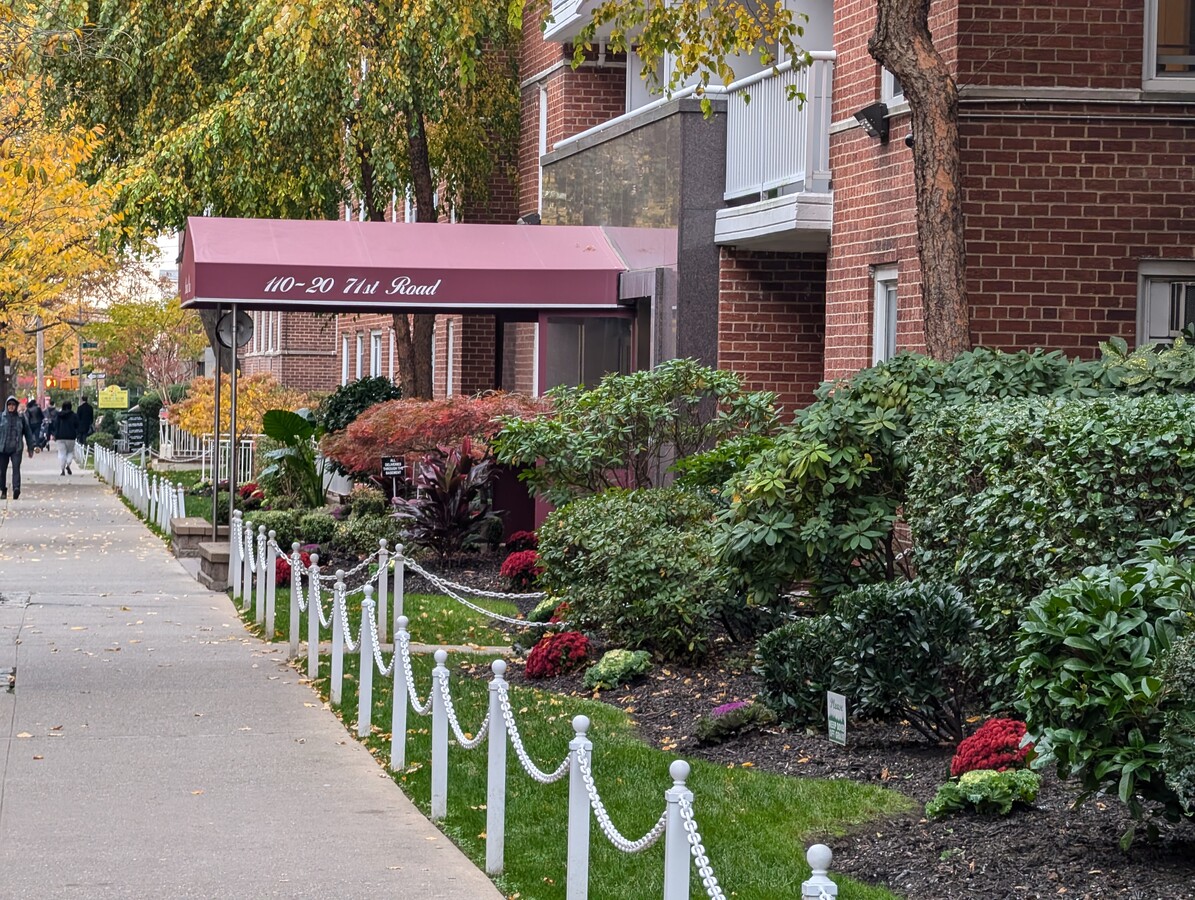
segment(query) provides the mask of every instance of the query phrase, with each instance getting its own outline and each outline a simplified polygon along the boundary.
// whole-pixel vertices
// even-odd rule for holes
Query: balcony
[[[583,26],[590,21],[593,10],[598,7],[600,0],[552,0],[551,21],[547,23],[544,32],[544,38],[549,41],[561,43],[571,42],[577,35]]]
[[[829,135],[834,52],[818,52],[808,66],[794,68],[790,62],[740,80],[727,87],[727,143],[724,199],[731,205],[717,213],[715,243],[752,249],[789,251],[824,250],[828,242],[833,212],[829,165]],[[805,95],[804,103],[786,99],[792,90]]]

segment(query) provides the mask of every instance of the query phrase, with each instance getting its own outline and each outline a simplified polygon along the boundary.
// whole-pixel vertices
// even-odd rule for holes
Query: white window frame
[[[543,208],[543,171],[542,158],[548,151],[548,134],[549,114],[548,91],[546,85],[541,84],[538,93],[538,154],[537,158],[538,180],[538,186],[537,211],[542,214]]]
[[[1180,322],[1177,329],[1173,328],[1170,319],[1171,311],[1166,303],[1151,304],[1152,287],[1158,284],[1195,283],[1195,260],[1162,260],[1142,260],[1138,268],[1138,290],[1137,347],[1148,343],[1169,341],[1188,323]],[[1154,320],[1165,317],[1162,323]]]
[[[873,273],[873,312],[872,361],[873,365],[891,358],[896,352],[896,339],[898,319],[898,274],[896,265],[874,267]]]
[[[890,107],[898,106],[906,102],[903,87],[898,88],[899,82],[895,75],[885,67],[881,67],[881,89],[880,100]]]
[[[355,378],[358,380],[362,378],[363,374],[364,340],[364,336],[363,332],[356,332],[356,350],[355,373]]]
[[[1185,73],[1161,76],[1156,73],[1158,57],[1158,38],[1159,0],[1145,0],[1145,40],[1142,79],[1143,89],[1148,91],[1195,92],[1195,70]],[[1195,7],[1190,14],[1195,17]]]
[[[347,385],[349,381],[350,360],[349,353],[349,339],[348,335],[342,335],[342,347],[341,386]]]
[[[276,319],[276,327],[275,348],[280,354],[283,349],[282,337],[283,331],[283,313],[279,311],[275,313]]]
[[[382,333],[379,329],[370,332],[370,377],[380,377],[382,372]]]
[[[388,377],[391,382],[395,382],[396,358],[396,336],[394,328],[389,328],[389,356]]]

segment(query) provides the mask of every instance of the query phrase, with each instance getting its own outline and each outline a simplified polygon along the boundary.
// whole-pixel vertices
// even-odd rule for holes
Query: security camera
[[[905,135],[904,142],[906,146],[911,149],[914,145],[914,136],[911,130]]]

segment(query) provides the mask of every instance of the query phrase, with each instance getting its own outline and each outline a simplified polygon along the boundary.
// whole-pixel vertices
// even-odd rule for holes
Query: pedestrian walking
[[[60,410],[52,426],[51,434],[55,441],[60,467],[60,475],[71,475],[71,464],[73,460],[74,448],[79,431],[79,421],[70,401],[64,401]]]
[[[35,440],[35,450],[41,450],[44,446],[44,440],[42,436],[42,430],[44,419],[44,414],[42,409],[35,398],[30,397],[26,403],[25,416]]]
[[[14,396],[9,396],[6,401],[4,410],[0,415],[0,499],[6,499],[8,490],[8,468],[11,461],[13,472],[12,484],[14,499],[19,499],[21,492],[21,482],[20,471],[22,459],[22,442],[26,445],[29,456],[33,457],[34,437],[26,417],[18,412],[18,399]]]
[[[81,400],[80,404],[76,412],[78,419],[78,439],[86,444],[86,440],[93,431],[94,415],[94,410],[87,400],[85,395]]]
[[[58,411],[55,407],[53,401],[47,401],[47,405],[44,411],[42,426],[42,446],[48,448],[48,443],[53,437],[53,427],[58,415]]]

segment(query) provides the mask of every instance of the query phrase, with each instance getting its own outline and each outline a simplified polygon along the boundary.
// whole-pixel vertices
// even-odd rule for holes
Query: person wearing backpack
[[[54,439],[60,464],[60,475],[71,475],[71,465],[73,458],[75,442],[79,434],[79,421],[70,401],[65,401],[51,428],[51,435]]]

